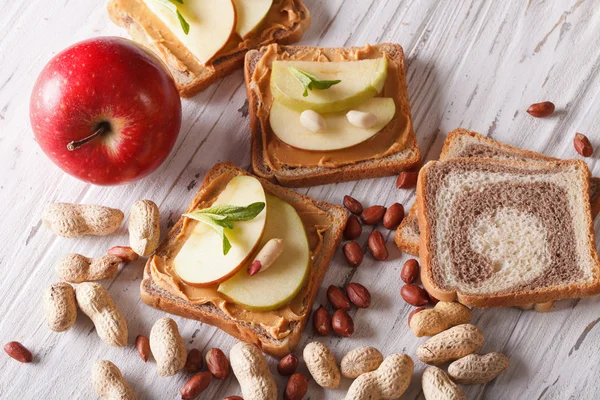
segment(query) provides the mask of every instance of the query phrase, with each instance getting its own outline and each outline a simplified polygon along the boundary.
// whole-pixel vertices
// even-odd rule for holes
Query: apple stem
[[[101,135],[110,130],[110,125],[107,123],[100,123],[96,131],[89,136],[83,139],[76,141],[72,141],[67,144],[67,148],[69,151],[73,151],[91,141],[97,137]]]

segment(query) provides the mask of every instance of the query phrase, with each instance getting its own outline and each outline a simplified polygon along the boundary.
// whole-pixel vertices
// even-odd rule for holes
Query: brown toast
[[[292,352],[299,342],[303,331],[311,312],[314,300],[332,258],[341,241],[347,213],[343,207],[319,201],[273,184],[263,179],[258,178],[267,192],[285,201],[296,208],[308,204],[313,205],[326,213],[330,226],[323,234],[322,246],[313,254],[310,270],[305,285],[298,295],[302,306],[301,314],[302,318],[298,321],[290,321],[290,334],[283,338],[274,338],[268,331],[258,324],[254,325],[246,321],[233,319],[212,303],[196,304],[174,295],[156,284],[151,267],[153,258],[167,253],[183,227],[184,217],[180,218],[170,231],[155,253],[147,262],[141,286],[141,297],[143,302],[155,308],[187,318],[193,319],[216,326],[227,333],[243,341],[256,344],[266,353],[276,357],[281,357]],[[250,175],[249,173],[238,168],[230,163],[218,163],[209,171],[196,195],[187,208],[188,213],[206,201],[208,185],[216,179],[229,179],[239,175]]]
[[[442,301],[452,301],[456,299],[463,304],[476,307],[499,307],[514,306],[595,295],[600,293],[600,262],[596,251],[589,199],[589,169],[582,160],[550,161],[523,161],[469,158],[451,158],[444,161],[431,161],[420,170],[417,188],[418,217],[420,232],[419,252],[423,285],[429,294]]]
[[[442,161],[450,158],[467,157],[485,157],[511,159],[525,161],[551,161],[557,159],[538,153],[510,146],[486,137],[478,133],[459,128],[449,133],[444,145],[439,159]],[[394,241],[401,250],[417,257],[419,253],[419,230],[417,216],[417,210],[414,205],[407,214],[395,234]],[[600,210],[600,178],[592,177],[590,181],[590,198],[592,217],[596,217]]]
[[[268,50],[267,46],[257,50],[249,51],[246,56],[244,72],[246,82],[250,121],[252,169],[255,174],[271,181],[289,187],[302,187],[394,175],[403,170],[412,169],[420,163],[421,156],[412,124],[406,84],[406,78],[403,48],[397,44],[384,43],[372,46],[382,51],[399,66],[398,69],[400,86],[394,98],[397,109],[408,116],[409,130],[407,139],[404,147],[392,153],[379,158],[369,159],[335,167],[317,166],[286,166],[276,171],[265,162],[264,151],[264,133],[258,113],[259,108],[264,107],[253,88],[255,86],[252,77],[257,64]],[[278,46],[277,50],[282,53],[293,54],[299,52],[322,51],[335,51],[348,52],[357,51],[370,47],[360,48],[356,47],[350,48],[326,49],[314,47],[296,46]]]
[[[153,50],[167,65],[175,80],[180,93],[181,97],[192,97],[220,79],[230,74],[243,66],[245,53],[251,48],[247,48],[245,43],[233,51],[228,51],[222,56],[218,56],[206,65],[188,65],[160,40],[153,40],[149,35],[149,31],[159,32],[160,26],[154,27],[142,26],[139,19],[139,12],[149,12],[141,0],[110,0],[108,4],[108,10],[110,18],[115,24],[125,28],[134,40]],[[275,0],[272,7],[278,7],[282,13],[293,13],[298,16],[289,28],[275,27],[271,38],[255,44],[255,48],[272,43],[291,44],[299,41],[310,25],[310,12],[301,0]],[[169,31],[163,26],[163,31]]]

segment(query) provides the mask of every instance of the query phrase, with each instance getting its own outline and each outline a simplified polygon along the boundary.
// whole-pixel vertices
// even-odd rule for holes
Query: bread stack
[[[544,303],[559,299],[600,294],[600,263],[595,249],[592,212],[597,213],[599,206],[598,179],[590,177],[588,167],[583,161],[573,160],[559,161],[540,154],[511,147],[465,130],[459,129],[449,133],[439,161],[431,161],[420,170],[416,204],[398,229],[395,239],[397,245],[406,252],[419,254],[422,267],[421,278],[427,291],[439,300],[450,301],[457,299],[466,306],[484,307],[521,306],[532,303]]]

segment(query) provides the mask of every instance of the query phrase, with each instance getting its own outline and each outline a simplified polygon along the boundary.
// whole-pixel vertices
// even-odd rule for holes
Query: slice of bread
[[[188,318],[195,319],[215,326],[243,341],[256,344],[266,353],[276,357],[281,357],[292,352],[299,342],[304,328],[311,313],[313,302],[336,249],[340,243],[347,216],[347,213],[343,207],[316,200],[281,187],[259,178],[265,191],[285,201],[297,209],[316,207],[326,215],[329,227],[320,226],[319,229],[323,229],[321,246],[317,246],[313,253],[311,267],[304,287],[293,301],[299,308],[294,310],[302,317],[296,321],[283,321],[289,328],[289,334],[282,338],[275,338],[268,330],[269,326],[264,326],[246,321],[233,319],[213,303],[208,302],[203,304],[193,303],[175,295],[158,285],[151,266],[154,258],[172,254],[175,240],[182,229],[184,218],[180,218],[170,231],[153,256],[147,261],[141,286],[141,297],[144,303],[161,310]],[[209,206],[208,199],[215,195],[210,187],[213,181],[222,180],[228,181],[237,175],[251,175],[229,163],[221,163],[215,165],[206,176],[197,194],[189,205],[187,211]],[[301,214],[305,226],[311,226],[311,222],[304,220]]]
[[[449,133],[442,150],[440,157],[440,161],[452,158],[484,157],[488,158],[523,161],[551,161],[557,159],[541,154],[506,145],[475,132],[459,128]],[[395,244],[403,251],[416,257],[419,253],[419,231],[416,207],[412,206],[395,233]],[[600,212],[600,178],[592,177],[590,181],[590,200],[593,218]]]
[[[421,266],[421,279],[426,290],[439,300],[450,301],[457,299],[465,305],[479,307],[498,307],[547,302],[565,298],[576,298],[600,293],[600,262],[596,253],[589,199],[589,169],[583,161],[576,160],[541,162],[456,158],[443,161],[430,161],[420,172],[417,187],[418,222],[421,233],[419,247]]]
[[[420,153],[413,128],[407,91],[403,50],[400,45],[386,43],[372,46],[344,48],[326,48],[295,46],[269,46],[247,52],[245,63],[245,77],[249,104],[252,168],[256,175],[288,187],[301,187],[348,181],[394,175],[403,170],[412,169],[420,163]],[[256,93],[258,86],[253,79],[255,69],[264,55],[274,51],[284,59],[297,54],[318,54],[321,59],[329,54],[337,53],[348,54],[355,52],[367,51],[374,48],[383,53],[397,65],[397,90],[393,94],[396,107],[396,115],[384,130],[389,129],[399,123],[401,114],[407,117],[408,131],[404,146],[378,158],[372,158],[336,166],[298,166],[284,164],[282,168],[271,168],[265,158],[265,139],[269,133],[264,131],[259,114],[268,115],[269,111]],[[327,158],[327,152],[323,152],[323,158]],[[375,140],[382,131],[370,140]]]
[[[175,47],[169,46],[164,38],[168,36],[174,43],[180,43],[159,20],[151,26],[142,22],[142,16],[150,13],[142,0],[109,0],[108,7],[109,16],[114,23],[126,29],[132,38],[137,42],[151,49],[165,62],[173,76],[182,97],[191,97],[202,91],[215,82],[243,66],[245,54],[248,50],[272,43],[291,44],[299,41],[310,25],[310,15],[309,11],[301,0],[274,0],[272,7],[275,11],[293,17],[289,27],[279,24],[271,26],[261,26],[260,32],[269,31],[271,36],[261,41],[255,38],[250,41],[246,40],[242,42],[234,49],[230,49],[221,56],[217,52],[217,57],[204,66],[191,58],[185,61],[181,58],[190,54],[185,47],[180,45]],[[247,46],[252,43],[252,47]]]

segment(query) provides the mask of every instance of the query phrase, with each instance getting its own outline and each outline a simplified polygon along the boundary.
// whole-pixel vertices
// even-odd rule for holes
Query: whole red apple
[[[167,158],[177,138],[181,124],[181,102],[174,80],[161,60],[143,47],[130,40],[117,37],[99,37],[80,42],[64,50],[49,61],[36,81],[30,101],[30,118],[36,140],[50,159],[66,172],[82,180],[100,185],[110,185],[134,181],[152,172]]]

